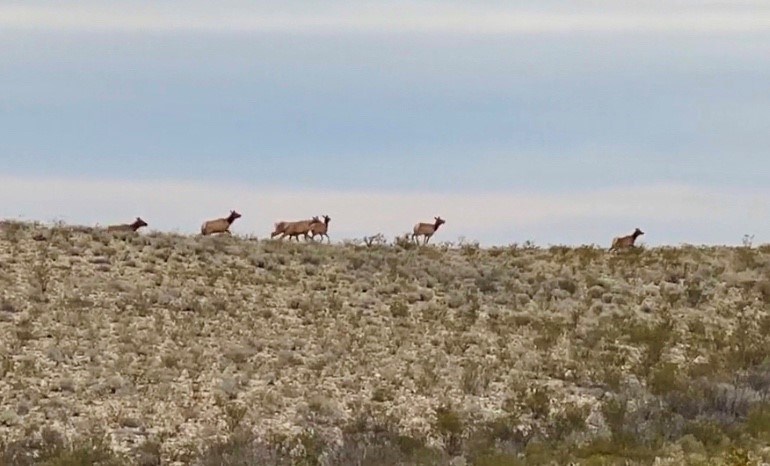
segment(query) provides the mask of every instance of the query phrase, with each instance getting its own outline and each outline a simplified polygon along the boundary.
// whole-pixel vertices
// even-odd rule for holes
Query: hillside
[[[4,223],[0,235],[0,411],[1,460],[8,464],[64,463],[64,458],[100,458],[103,464],[187,464],[300,464],[416,464],[607,464],[624,459],[649,464],[729,464],[770,459],[770,403],[770,247],[695,247],[639,249],[613,255],[593,246],[580,248],[516,246],[482,249],[473,244],[428,246],[295,244],[235,237],[190,237],[166,234],[114,235],[85,228]]]

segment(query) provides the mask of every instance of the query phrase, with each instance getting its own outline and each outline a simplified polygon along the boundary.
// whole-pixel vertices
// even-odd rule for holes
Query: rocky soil
[[[208,446],[246,432],[263,442],[280,443],[285,454],[308,459],[308,431],[331,446],[345,444],[345,433],[364,419],[386,420],[397,435],[419,439],[444,462],[483,464],[481,459],[503,454],[536,465],[539,445],[577,461],[626,456],[642,463],[704,464],[716,457],[769,461],[770,417],[767,401],[770,380],[770,247],[689,247],[642,249],[612,254],[601,248],[535,247],[529,244],[483,249],[471,243],[417,247],[407,244],[303,244],[233,237],[191,237],[167,234],[112,234],[88,228],[5,223],[0,228],[0,438],[7,449],[24,439],[57,434],[67,441],[103,434],[111,450],[141,464],[183,464],[200,461]],[[603,440],[653,451],[635,456],[596,447]],[[482,455],[471,442],[481,430],[493,437]],[[506,425],[506,436],[484,427]]]

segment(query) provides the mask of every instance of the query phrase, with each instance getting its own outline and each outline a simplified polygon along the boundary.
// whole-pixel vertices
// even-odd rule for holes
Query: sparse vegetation
[[[770,421],[770,250],[767,246],[634,248],[616,254],[594,246],[540,248],[531,243],[486,249],[473,242],[418,247],[407,235],[390,244],[381,235],[339,245],[252,240],[229,236],[111,235],[102,230],[5,222],[0,230],[0,464],[201,464],[295,464],[314,465],[467,464],[490,465],[559,464],[755,464],[769,461]]]

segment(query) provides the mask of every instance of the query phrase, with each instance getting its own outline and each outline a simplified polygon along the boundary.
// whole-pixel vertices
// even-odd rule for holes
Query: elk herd
[[[274,230],[271,234],[271,239],[280,235],[279,239],[283,239],[284,237],[288,236],[290,240],[294,237],[298,242],[300,234],[307,240],[309,239],[314,240],[316,236],[321,236],[321,242],[325,236],[329,243],[328,228],[331,218],[327,215],[323,215],[323,221],[316,216],[309,220],[291,221],[281,221],[274,224]]]
[[[315,216],[310,219],[295,221],[279,221],[274,224],[274,229],[269,237],[281,240],[286,237],[299,241],[300,235],[306,240],[314,241],[318,235],[321,241],[325,238],[330,243],[328,231],[331,219],[327,214],[321,217]],[[201,235],[206,236],[217,234],[231,234],[229,229],[233,222],[243,215],[231,209],[229,216],[205,221],[201,226]],[[425,245],[436,232],[446,221],[437,215],[431,223],[420,222],[413,226],[411,237],[412,242],[420,243],[420,237],[424,237],[421,244]],[[633,247],[637,238],[645,233],[637,227],[631,235],[613,238],[609,251],[617,251]],[[139,228],[148,226],[148,224],[138,216],[133,223],[127,224],[110,225],[105,229],[109,232],[136,232]]]

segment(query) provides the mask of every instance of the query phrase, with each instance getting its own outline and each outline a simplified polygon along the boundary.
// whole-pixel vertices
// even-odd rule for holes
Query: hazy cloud
[[[334,1],[316,5],[311,2],[288,2],[277,7],[271,2],[212,4],[208,2],[121,2],[122,8],[100,2],[28,4],[7,4],[0,7],[0,26],[8,28],[80,31],[119,31],[138,32],[161,31],[326,33],[417,33],[494,34],[597,32],[630,33],[641,32],[694,32],[698,33],[766,31],[770,28],[770,9],[757,2],[739,2],[734,5],[720,2],[642,2],[621,2],[588,2],[581,10],[570,4],[555,2],[519,4],[515,7],[499,2],[482,2],[477,4],[452,2],[360,2]]]

